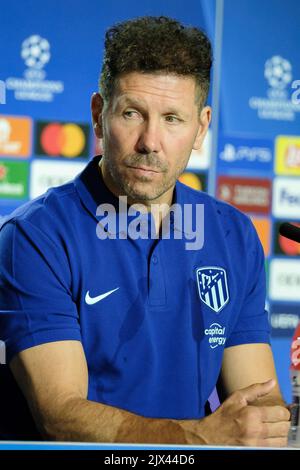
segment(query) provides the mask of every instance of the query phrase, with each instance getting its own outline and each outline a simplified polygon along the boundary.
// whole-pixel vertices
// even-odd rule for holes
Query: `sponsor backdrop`
[[[286,398],[290,399],[289,378],[289,351],[292,334],[299,320],[300,310],[300,245],[281,237],[277,231],[282,221],[300,222],[300,50],[298,46],[300,38],[300,3],[296,0],[271,0],[229,0],[224,0],[223,29],[221,49],[219,120],[217,143],[215,190],[218,196],[239,208],[250,216],[256,228],[265,251],[268,286],[267,306],[271,323],[274,351],[280,383]]]
[[[146,14],[165,14],[204,28],[213,42],[215,61],[213,88],[209,101],[214,103],[214,126],[209,132],[202,150],[192,154],[188,167],[180,180],[196,189],[207,191],[208,187],[218,197],[237,207],[251,217],[259,235],[265,252],[268,289],[267,307],[270,315],[275,356],[281,386],[286,399],[290,399],[288,368],[289,363],[288,354],[291,336],[300,316],[300,246],[278,236],[278,227],[282,221],[300,222],[300,51],[300,3],[296,0],[272,0],[272,7],[269,0],[192,0],[182,2],[151,0],[140,2],[136,0],[104,2],[100,0],[72,1],[45,0],[42,9],[39,0],[31,0],[25,3],[9,2],[1,9],[0,30],[0,210],[0,217],[9,213],[22,203],[41,194],[50,187],[62,184],[77,175],[92,156],[101,151],[101,142],[94,139],[90,122],[89,100],[92,92],[96,90],[102,58],[104,33],[107,27],[117,21]]]

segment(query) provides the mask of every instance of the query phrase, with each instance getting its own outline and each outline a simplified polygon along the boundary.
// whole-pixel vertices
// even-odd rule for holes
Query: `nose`
[[[151,153],[158,153],[161,149],[161,144],[160,139],[161,137],[160,132],[159,123],[150,122],[145,122],[140,134],[139,139],[137,144],[137,148],[138,152],[146,154]]]

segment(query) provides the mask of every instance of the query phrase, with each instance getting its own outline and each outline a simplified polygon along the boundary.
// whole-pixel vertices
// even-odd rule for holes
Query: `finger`
[[[254,401],[258,398],[268,394],[274,387],[276,383],[275,379],[271,379],[266,382],[250,385],[250,386],[240,390],[239,391],[238,393],[240,394],[242,399],[246,401],[248,403],[250,403]]]
[[[263,439],[276,438],[287,438],[288,436],[289,431],[290,427],[290,423],[286,421],[282,422],[272,423],[262,423],[261,432],[261,436]]]
[[[274,422],[289,422],[290,420],[290,411],[285,407],[278,405],[274,405],[276,406],[266,406],[256,407],[260,410],[262,423],[263,422],[271,423]]]

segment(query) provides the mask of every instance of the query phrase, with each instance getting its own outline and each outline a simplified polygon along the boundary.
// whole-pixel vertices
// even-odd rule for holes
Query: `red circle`
[[[64,137],[61,124],[57,123],[52,123],[46,126],[45,126],[41,133],[41,137],[40,139],[41,145],[46,154],[54,156],[56,155],[60,155],[62,146],[64,142]]]

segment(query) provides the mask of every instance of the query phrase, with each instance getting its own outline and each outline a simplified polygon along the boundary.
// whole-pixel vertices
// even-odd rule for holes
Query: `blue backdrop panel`
[[[224,7],[222,56],[221,121],[220,125],[222,132],[227,134],[236,133],[252,134],[273,138],[278,134],[299,134],[300,124],[300,108],[288,115],[283,113],[287,111],[291,96],[295,90],[291,88],[292,81],[300,78],[300,51],[299,47],[300,33],[300,3],[296,0],[251,0],[225,0]],[[279,61],[277,73],[278,81],[282,83],[277,87],[275,82],[270,83],[271,77],[265,77],[273,63],[265,64],[274,57],[279,57],[286,60],[286,64]],[[255,105],[254,97],[261,100],[259,110],[262,114],[259,118],[257,108],[250,107]],[[267,111],[271,110],[273,105],[273,112],[278,111],[277,117],[267,118]],[[281,77],[281,65],[287,73]]]
[[[267,302],[272,328],[274,354],[281,387],[285,398],[289,401],[291,397],[289,375],[289,351],[292,334],[300,316],[300,266],[298,249],[287,242],[278,239],[278,227],[285,218],[299,222],[300,215],[300,105],[297,101],[300,75],[300,3],[296,0],[223,0],[223,25],[221,51],[220,78],[219,128],[217,152],[214,156],[217,193],[229,202],[244,208],[251,218],[259,222],[264,218],[260,235],[264,243],[269,288]],[[263,181],[269,180],[272,190],[271,196],[263,185]],[[270,196],[272,200],[267,214],[265,209]],[[227,176],[226,183],[219,177]]]

